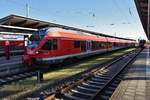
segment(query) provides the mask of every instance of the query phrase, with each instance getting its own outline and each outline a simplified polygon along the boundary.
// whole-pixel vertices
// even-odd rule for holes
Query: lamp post
[[[26,17],[29,17],[29,6],[27,2],[26,7]]]

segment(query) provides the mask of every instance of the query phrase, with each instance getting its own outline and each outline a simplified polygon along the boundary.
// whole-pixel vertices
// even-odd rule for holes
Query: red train
[[[85,57],[96,54],[103,53],[103,52],[115,50],[127,47],[133,46],[135,45],[135,41],[133,40],[113,37],[107,36],[91,35],[93,34],[77,31],[67,30],[63,29],[53,28],[48,28],[50,29],[45,29],[41,30],[36,34],[32,35],[30,39],[31,40],[29,44],[23,57],[23,62],[28,65],[38,62],[46,64],[50,64],[55,63],[62,62],[67,59],[74,58],[80,58]]]
[[[36,29],[28,28],[20,27],[5,25],[0,25],[0,29],[2,29],[0,32],[0,55],[4,53],[4,49],[6,44],[6,41],[9,41],[10,51],[11,52],[15,53],[13,52],[15,51],[17,53],[21,51],[22,52],[24,51],[25,41],[25,37],[27,37],[31,36],[31,32],[35,32],[38,30]]]
[[[5,53],[6,47],[6,43],[9,44],[9,54],[12,55],[23,54],[24,52],[25,44],[24,37],[27,36],[31,36],[31,34],[27,33],[22,33],[8,32],[0,32],[0,56],[4,56],[6,52]]]

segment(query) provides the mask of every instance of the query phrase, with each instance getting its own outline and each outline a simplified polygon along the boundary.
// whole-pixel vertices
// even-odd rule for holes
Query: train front
[[[35,62],[35,58],[37,58],[39,54],[39,51],[38,51],[40,44],[42,40],[45,35],[44,33],[46,32],[41,31],[43,32],[40,31],[38,32],[33,33],[33,34],[29,39],[28,44],[26,48],[25,52],[23,56],[23,63],[28,66],[30,66]]]

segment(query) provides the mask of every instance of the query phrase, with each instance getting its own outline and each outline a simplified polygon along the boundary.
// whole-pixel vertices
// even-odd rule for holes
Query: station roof
[[[50,26],[55,26],[56,24],[43,21],[38,20],[25,17],[21,16],[14,15],[10,15],[5,17],[1,19],[0,20],[0,24],[3,25],[17,26],[20,27],[33,28],[38,29]]]
[[[150,39],[150,35],[149,37],[150,31],[149,33],[150,30],[148,28],[148,0],[135,0],[135,2],[139,16],[143,26],[145,32],[148,38],[149,39]]]
[[[91,33],[92,34],[104,36],[113,37],[115,36],[104,35],[106,34],[90,31],[78,28],[67,26],[54,23],[43,21],[39,20],[26,17],[15,15],[10,15],[8,16],[7,16],[3,18],[0,19],[0,25],[5,25],[14,26],[28,28],[39,29],[47,27],[56,27],[65,29],[78,31]],[[124,39],[126,38],[117,37],[115,38]],[[133,40],[131,39],[125,39],[127,40]]]
[[[6,33],[4,32],[8,33],[7,32],[20,33],[26,33],[29,34],[27,33],[31,34],[39,30],[37,29],[29,28],[19,27],[6,25],[0,25],[0,33]]]

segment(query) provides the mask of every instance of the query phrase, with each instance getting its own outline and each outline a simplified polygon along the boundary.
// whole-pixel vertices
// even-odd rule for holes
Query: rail
[[[123,61],[125,58],[126,62],[134,58],[131,57],[133,56],[135,57],[135,51],[137,55],[141,50],[138,50],[134,51],[134,52],[125,54],[124,56],[118,57],[115,59],[106,64],[105,63],[103,67],[94,67],[94,68],[84,72],[85,73],[80,74],[80,77],[76,76],[71,76],[70,78],[59,81],[61,82],[56,82],[55,85],[52,86],[55,88],[51,89],[49,87],[48,91],[42,91],[43,94],[35,94],[38,96],[35,98],[39,97],[41,99],[47,98],[50,99],[59,98],[57,99],[65,98],[66,100],[66,97],[73,99],[80,100],[78,99],[83,99],[84,97],[88,97],[85,99],[93,98],[93,95],[95,95],[101,90],[102,86],[104,86],[110,81],[111,77],[109,75],[105,74],[106,70],[110,70],[111,67],[112,66],[116,64],[116,62]],[[90,81],[96,76],[98,76],[101,75],[100,77],[100,81],[101,81],[99,84],[100,85],[99,88],[96,86],[97,84],[98,85],[98,82]],[[90,91],[90,93],[87,93],[91,96],[88,96],[86,95],[86,91],[84,90]],[[79,94],[83,96],[83,98],[79,98],[78,96],[79,96]],[[73,88],[82,90],[82,92],[78,90],[73,90],[75,89]],[[71,95],[69,94],[74,94],[75,92],[77,96]],[[91,93],[92,90],[92,93],[95,92],[92,96],[90,95]],[[114,73],[110,75],[114,77]],[[92,87],[96,89],[88,89]],[[86,87],[82,87],[83,84]],[[94,79],[98,81],[99,79]],[[92,84],[96,84],[96,85],[94,85]],[[56,85],[57,87],[54,86]],[[110,72],[112,71],[108,71]]]

